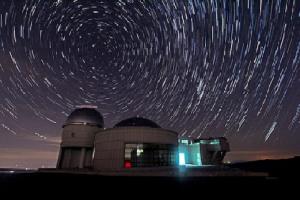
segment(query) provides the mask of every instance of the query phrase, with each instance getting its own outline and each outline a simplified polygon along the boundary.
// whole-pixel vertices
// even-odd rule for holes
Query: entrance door
[[[185,161],[185,154],[183,153],[179,153],[179,165],[185,165],[186,164]]]
[[[80,164],[81,149],[79,148],[72,148],[71,152],[70,167],[71,168],[79,168]]]

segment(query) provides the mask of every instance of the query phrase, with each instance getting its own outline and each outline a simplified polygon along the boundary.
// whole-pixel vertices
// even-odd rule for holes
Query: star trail
[[[61,132],[61,126],[68,115],[77,105],[87,104],[96,105],[104,117],[106,126],[110,127],[121,120],[130,117],[139,115],[153,120],[163,127],[178,131],[181,135],[195,137],[226,136],[236,151],[245,147],[267,149],[299,150],[300,134],[300,0],[274,1],[252,0],[127,0],[75,0],[71,1],[63,0],[52,1],[48,0],[0,0],[0,149],[20,148],[41,151],[58,145]]]

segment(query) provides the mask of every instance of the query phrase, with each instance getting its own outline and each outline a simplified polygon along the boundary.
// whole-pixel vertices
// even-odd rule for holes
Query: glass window
[[[129,168],[128,167],[128,166],[135,167],[144,167],[165,166],[172,166],[176,165],[176,155],[177,149],[176,145],[166,144],[157,144],[145,143],[143,144],[125,144],[125,147],[124,162],[127,165],[123,167]]]

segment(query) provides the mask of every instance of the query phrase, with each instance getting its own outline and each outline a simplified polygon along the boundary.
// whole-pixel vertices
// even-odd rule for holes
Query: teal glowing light
[[[202,166],[201,153],[199,153],[201,152],[197,153],[197,164],[198,166]]]
[[[179,153],[179,165],[185,165],[185,154],[183,153]]]

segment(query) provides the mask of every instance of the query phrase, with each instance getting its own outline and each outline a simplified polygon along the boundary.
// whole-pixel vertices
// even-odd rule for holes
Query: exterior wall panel
[[[96,126],[85,125],[81,124],[71,124],[64,126],[62,135],[61,150],[60,149],[61,154],[58,161],[57,166],[58,168],[62,168],[66,169],[71,168],[92,168],[92,154],[94,147],[94,142],[96,133],[101,132],[103,129]]]
[[[171,144],[178,145],[178,136],[176,132],[171,131],[159,128],[139,127],[119,127],[117,128],[108,129],[98,133],[95,138],[95,154],[93,164],[95,170],[118,170],[123,169],[124,163],[124,148],[126,143],[148,143],[167,144]]]

